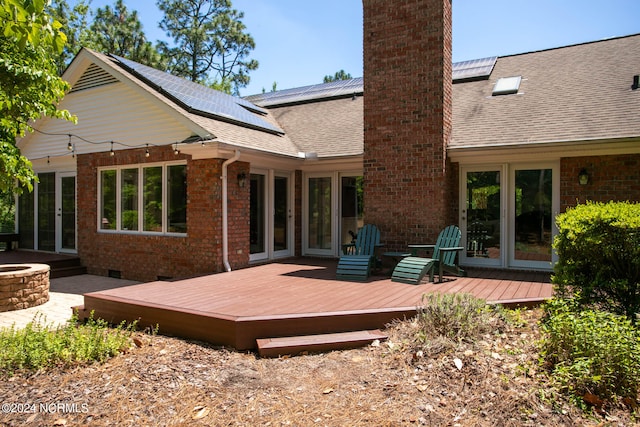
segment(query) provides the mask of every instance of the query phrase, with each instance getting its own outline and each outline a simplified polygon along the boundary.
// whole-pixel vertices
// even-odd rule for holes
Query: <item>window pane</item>
[[[175,165],[168,167],[168,173],[167,218],[168,222],[167,227],[167,232],[184,233],[188,232],[186,224],[187,218],[187,194],[186,165]]]
[[[134,169],[123,169],[121,173],[121,224],[122,230],[138,230],[138,168]]]
[[[101,220],[100,229],[107,229],[116,230],[116,170],[105,170],[101,172]]]
[[[143,230],[161,232],[162,228],[162,167],[149,167],[143,169],[143,207],[144,211],[143,224]]]

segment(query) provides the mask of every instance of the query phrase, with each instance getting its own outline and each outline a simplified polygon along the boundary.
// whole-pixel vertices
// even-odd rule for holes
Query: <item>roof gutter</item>
[[[236,161],[240,158],[240,151],[236,150],[233,157],[224,161],[222,165],[222,177],[221,175],[222,182],[222,245],[223,263],[226,271],[230,273],[231,269],[229,262],[228,251],[228,200],[227,196],[228,192],[228,179],[227,173],[228,165]]]

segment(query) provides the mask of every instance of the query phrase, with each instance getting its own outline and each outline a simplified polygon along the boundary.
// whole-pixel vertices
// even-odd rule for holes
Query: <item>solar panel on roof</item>
[[[328,83],[324,83],[266,93],[253,95],[244,98],[247,100],[265,107],[269,106],[296,103],[317,99],[324,99],[351,95],[363,92],[363,78],[356,78],[347,80],[340,80]]]
[[[258,114],[267,114],[266,110],[244,99],[232,96],[170,74],[115,55],[109,55],[117,60],[127,69],[152,85],[159,91],[168,95],[187,109],[196,114],[211,116],[242,125],[274,133],[284,134],[281,129],[261,118]]]
[[[452,74],[453,81],[476,79],[486,78],[489,77],[494,67],[497,60],[496,56],[479,59],[459,62],[452,64]]]

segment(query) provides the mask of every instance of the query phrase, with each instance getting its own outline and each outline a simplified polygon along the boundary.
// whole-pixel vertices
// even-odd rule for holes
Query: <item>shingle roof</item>
[[[321,157],[361,155],[363,151],[364,136],[363,117],[363,96],[353,96],[347,98],[333,99],[296,105],[287,105],[269,109],[284,129],[287,135],[293,140],[302,152],[316,152]]]
[[[493,58],[465,62],[469,66],[484,66],[484,72],[491,68],[489,76],[458,75],[453,84],[453,132],[449,148],[456,149],[569,141],[588,141],[640,137],[640,90],[631,90],[633,76],[640,74],[640,34],[547,50],[497,58],[493,65]],[[131,79],[220,140],[241,147],[295,157],[301,152],[316,152],[319,157],[355,156],[363,153],[364,128],[362,78],[252,96],[242,100],[233,98],[237,108],[260,118],[262,127],[248,126],[233,120],[225,120],[187,109],[159,92],[133,73],[128,73]],[[492,89],[500,77],[523,76],[518,94],[492,96]],[[252,112],[241,104],[250,100],[261,106],[252,105],[256,111],[265,106],[266,115]],[[283,135],[262,131],[268,128],[285,130]],[[197,90],[208,94],[210,89],[197,85]],[[123,59],[106,58],[112,62]]]
[[[455,148],[543,142],[602,140],[640,136],[640,90],[631,90],[634,75],[640,74],[640,34],[624,37],[529,53],[498,58],[489,80],[462,83],[453,85],[453,133],[450,147]],[[523,76],[518,94],[498,96],[492,96],[492,89],[498,78],[513,76]]]

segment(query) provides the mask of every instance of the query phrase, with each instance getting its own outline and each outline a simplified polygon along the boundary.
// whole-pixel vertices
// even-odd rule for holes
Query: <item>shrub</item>
[[[558,295],[566,297],[576,293],[579,304],[585,307],[594,305],[618,314],[624,314],[635,322],[635,314],[640,312],[640,205],[627,202],[589,203],[568,210],[556,218],[558,230],[554,245],[559,257],[553,280]]]
[[[117,354],[130,346],[130,338],[136,326],[135,322],[127,326],[123,323],[115,328],[109,328],[106,322],[100,319],[95,320],[92,315],[86,323],[80,324],[75,316],[63,327],[53,328],[50,324],[46,324],[42,316],[37,316],[22,329],[10,328],[0,330],[0,370],[10,373],[22,369],[36,370],[52,366],[61,365],[65,366],[95,361],[102,361]]]
[[[575,302],[555,298],[545,305],[545,316],[542,323],[542,338],[540,342],[540,352],[542,360],[550,369],[552,380],[563,391],[571,395],[584,398],[589,393],[597,396],[601,399],[610,399],[615,396],[636,400],[640,386],[640,333],[627,317],[593,309],[581,310]]]
[[[418,311],[418,319],[421,324],[420,340],[424,341],[438,336],[457,341],[471,340],[491,330],[493,321],[491,308],[487,306],[484,300],[476,298],[470,294],[449,294],[432,293],[423,295],[422,304]]]

